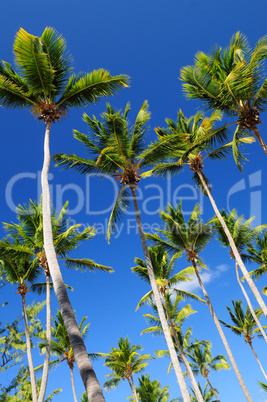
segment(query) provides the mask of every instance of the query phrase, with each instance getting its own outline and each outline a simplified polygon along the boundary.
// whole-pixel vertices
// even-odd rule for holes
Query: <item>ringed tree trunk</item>
[[[259,142],[262,148],[266,155],[267,157],[267,147],[263,139],[260,134],[258,129],[256,125],[251,128],[255,136]]]
[[[137,223],[140,237],[143,251],[148,271],[150,282],[155,300],[161,323],[166,342],[168,347],[173,365],[180,388],[184,402],[189,402],[191,401],[183,374],[172,339],[167,322],[163,308],[160,296],[156,282],[150,257],[144,233],[141,220],[140,212],[138,206],[136,194],[135,187],[130,185],[131,190],[133,198],[135,210]]]
[[[44,363],[43,368],[43,370],[41,386],[39,394],[38,402],[43,402],[45,397],[46,390],[48,378],[49,366],[50,355],[51,345],[51,303],[50,280],[50,276],[49,272],[45,272],[46,278],[46,322],[47,320],[46,327],[46,350]]]
[[[212,196],[204,178],[201,172],[197,171],[198,175],[205,190],[208,196],[213,207],[215,213],[226,235],[235,259],[241,269],[242,273],[246,280],[256,299],[265,316],[267,317],[267,308],[258,290],[250,276],[241,258],[234,241],[228,228],[218,209],[216,204]]]
[[[237,279],[240,287],[246,300],[252,315],[256,323],[262,334],[262,335],[266,342],[267,342],[267,336],[258,318],[257,317],[252,305],[248,296],[241,282],[239,275],[239,270],[237,262],[235,262],[236,272]]]
[[[175,342],[188,374],[188,376],[192,384],[193,388],[197,401],[201,402],[205,402],[198,386],[191,368],[183,349],[178,339],[175,328],[168,309],[166,297],[164,292],[162,292],[162,294],[166,311],[168,319],[170,323],[172,329],[173,335]]]
[[[73,364],[72,367],[70,366],[71,379],[72,387],[73,394],[74,400],[74,402],[77,402],[77,399],[76,394],[74,381],[73,370]]]
[[[211,390],[215,397],[218,402],[220,402],[217,396],[217,394],[211,384],[209,380],[209,378],[207,375],[205,378],[207,381],[209,385]]]
[[[243,379],[234,358],[229,345],[224,334],[218,319],[216,315],[208,295],[206,290],[204,286],[198,271],[195,259],[191,260],[193,266],[195,270],[196,275],[201,288],[206,300],[209,309],[213,319],[221,338],[234,370],[240,385],[247,400],[247,401],[252,402],[252,399],[247,389]]]
[[[28,361],[29,367],[30,377],[32,393],[32,400],[33,402],[37,402],[37,395],[36,384],[35,380],[34,369],[31,351],[31,345],[29,329],[28,322],[26,307],[25,298],[25,293],[20,293],[20,291],[18,292],[21,294],[22,300],[23,313],[25,325],[26,342],[27,354]]]
[[[84,384],[86,392],[90,402],[104,402],[105,399],[89,358],[74,315],[68,296],[61,273],[54,248],[51,219],[50,191],[49,190],[48,175],[50,163],[50,155],[49,142],[51,123],[47,123],[46,127],[44,145],[44,160],[41,178],[43,199],[43,221],[44,243],[45,250],[55,292],[60,309],[67,331],[73,351],[75,360]]]

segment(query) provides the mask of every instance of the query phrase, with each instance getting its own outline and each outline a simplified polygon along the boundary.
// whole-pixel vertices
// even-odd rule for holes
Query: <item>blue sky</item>
[[[186,116],[194,115],[199,103],[185,100],[178,77],[180,68],[192,63],[197,50],[208,52],[217,44],[225,48],[236,31],[244,32],[252,46],[266,33],[266,1],[260,0],[252,4],[248,0],[226,1],[194,0],[185,2],[177,1],[107,1],[52,1],[38,2],[14,0],[12,6],[7,2],[1,5],[2,21],[0,28],[1,46],[0,59],[13,63],[12,45],[16,33],[22,26],[27,32],[40,36],[46,26],[52,26],[63,35],[74,60],[75,72],[104,68],[114,74],[128,74],[131,78],[130,88],[122,90],[119,94],[107,100],[119,110],[129,101],[132,108],[128,118],[133,121],[144,100],[148,100],[151,112],[149,142],[155,138],[153,127],[164,126],[166,117],[176,119],[177,111],[181,108]],[[94,239],[84,244],[77,253],[77,257],[87,257],[114,268],[114,274],[72,272],[62,267],[64,281],[75,288],[70,297],[79,321],[84,316],[88,316],[90,331],[86,344],[89,352],[108,352],[111,346],[116,346],[118,338],[128,336],[134,342],[142,345],[146,354],[165,348],[163,338],[139,334],[147,326],[142,315],[149,309],[135,311],[138,301],[150,289],[130,271],[136,256],[143,258],[139,238],[136,233],[132,207],[120,227],[121,232],[113,237],[109,246],[105,239],[105,225],[116,189],[113,181],[81,177],[75,172],[62,170],[51,166],[51,186],[53,203],[59,209],[68,199],[72,222],[87,226],[95,225],[98,232]],[[17,204],[28,203],[29,199],[37,200],[40,195],[40,172],[42,167],[44,126],[27,111],[1,110],[1,195],[1,221],[10,222],[16,219],[15,208]],[[256,224],[266,223],[266,159],[259,145],[256,143],[245,148],[249,160],[242,176],[230,158],[226,162],[206,163],[205,171],[213,185],[213,194],[220,208],[235,208],[247,218],[254,214]],[[139,200],[143,220],[149,230],[160,226],[158,211],[168,203],[174,204],[182,198],[185,212],[190,213],[196,201],[202,205],[204,221],[214,215],[208,202],[191,183],[189,171],[168,180],[147,179],[140,183]],[[219,319],[228,320],[226,305],[230,305],[232,299],[243,298],[236,282],[233,262],[226,251],[213,241],[202,256],[210,269],[202,275]],[[83,149],[73,137],[72,129],[86,132],[86,126],[82,119],[82,113],[99,116],[105,109],[105,99],[97,104],[84,109],[71,110],[61,123],[53,125],[51,135],[51,154],[61,152],[83,154]],[[248,346],[243,341],[224,330],[254,402],[267,400],[256,382],[264,380]],[[193,336],[213,341],[213,354],[226,354],[207,309],[202,305],[191,303],[197,312],[184,327],[193,326]],[[212,383],[219,389],[221,402],[246,401],[232,369],[224,372],[211,374]],[[172,397],[180,396],[174,373],[167,375],[168,359],[159,359],[150,363],[146,371],[163,386],[169,385]],[[68,367],[64,363],[50,374],[48,391],[63,386],[63,392],[54,401],[73,401]],[[0,302],[9,301],[9,305],[1,310],[1,321],[6,322],[15,314],[21,314],[20,300],[11,286],[3,289]],[[124,402],[131,392],[127,384],[121,384],[116,390],[104,394],[108,402]],[[109,372],[100,361],[93,365],[101,385]],[[255,348],[261,358],[263,366],[267,366],[264,341],[255,340]],[[83,386],[76,367],[75,381],[78,395],[82,394]],[[263,113],[260,131],[265,138],[267,120]],[[7,372],[1,375],[0,383],[6,384],[13,374]],[[187,267],[185,258],[177,262],[177,270]],[[189,289],[202,295],[194,281]],[[42,362],[37,351],[34,355],[36,365]],[[54,296],[51,312],[56,313],[57,304]],[[264,277],[257,285],[260,290],[265,284]],[[30,294],[29,302],[38,298]],[[0,226],[0,236],[5,236]]]

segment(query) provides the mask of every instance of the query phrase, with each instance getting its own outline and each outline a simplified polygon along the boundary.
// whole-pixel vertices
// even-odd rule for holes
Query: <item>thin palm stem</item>
[[[196,275],[201,288],[206,300],[209,309],[216,326],[225,347],[226,351],[228,355],[237,377],[244,394],[246,397],[247,401],[252,402],[252,399],[247,389],[243,379],[234,358],[229,345],[224,334],[218,319],[216,315],[210,300],[207,292],[204,286],[198,271],[195,261],[192,261],[193,266],[195,270]]]
[[[205,378],[207,381],[209,385],[211,390],[215,397],[218,402],[220,402],[217,396],[217,394],[211,384],[208,376],[205,377]]]
[[[136,195],[135,189],[132,185],[131,188],[134,204],[138,228],[142,246],[148,271],[150,282],[152,289],[163,330],[163,331],[173,364],[173,365],[180,388],[184,402],[189,402],[191,401],[181,368],[175,349],[171,336],[168,325],[163,308],[160,296],[157,285],[155,279],[153,268],[148,249],[142,225],[141,218]]]
[[[267,381],[267,376],[264,369],[263,368],[259,359],[252,345],[252,342],[250,343],[249,344],[254,355],[257,361],[264,376]]]
[[[46,128],[44,146],[44,160],[41,179],[42,183],[43,205],[42,203],[43,213],[43,221],[44,245],[51,276],[53,281],[55,293],[58,301],[61,312],[67,331],[76,362],[86,390],[88,398],[92,402],[99,402],[105,401],[102,391],[90,361],[73,312],[64,283],[58,263],[54,247],[51,219],[51,212],[50,195],[48,177],[50,162],[49,135],[50,136],[51,123],[47,123]]]
[[[38,402],[43,402],[45,397],[46,390],[48,378],[49,366],[50,355],[51,347],[51,300],[50,281],[50,277],[49,273],[46,273],[46,350],[43,368],[43,372],[41,386],[39,394]]]
[[[267,146],[264,141],[261,135],[260,134],[258,129],[256,125],[252,128],[252,130],[255,136],[259,142],[262,148],[266,155],[267,157]]]
[[[74,402],[77,402],[77,400],[74,381],[73,371],[73,367],[70,367],[71,378],[72,388],[74,400]]]
[[[30,377],[32,393],[32,400],[33,402],[37,402],[37,393],[35,377],[34,373],[34,369],[31,351],[31,345],[29,329],[28,322],[26,307],[25,298],[25,294],[22,294],[22,301],[23,313],[25,325],[26,342],[27,354],[28,361],[29,367]]]
[[[241,282],[239,274],[239,270],[237,262],[235,262],[236,272],[237,279],[240,287],[246,300],[252,315],[256,323],[262,334],[262,335],[266,342],[267,342],[267,336],[257,316],[255,312],[248,296]]]
[[[258,290],[250,276],[241,258],[234,241],[228,228],[218,209],[216,204],[212,196],[204,178],[201,172],[198,172],[198,175],[205,190],[209,198],[215,213],[227,237],[230,246],[234,255],[234,257],[238,264],[244,276],[258,303],[267,319],[267,308]]]
[[[134,382],[133,377],[132,375],[130,380],[129,380],[132,391],[133,396],[136,402],[139,402],[139,400],[137,396],[136,388]]]
[[[188,374],[188,376],[192,384],[194,392],[198,401],[203,402],[204,402],[204,400],[198,386],[191,368],[185,354],[181,345],[178,339],[174,325],[170,315],[167,302],[166,297],[164,292],[162,292],[163,299],[168,319],[172,329],[174,339],[179,352],[184,364]]]

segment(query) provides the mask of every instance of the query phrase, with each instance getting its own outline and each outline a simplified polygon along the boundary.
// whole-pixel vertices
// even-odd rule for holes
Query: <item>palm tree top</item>
[[[128,86],[129,78],[125,75],[120,75],[112,77],[106,70],[102,69],[96,70],[91,73],[80,73],[76,75],[73,73],[72,58],[66,50],[66,43],[63,37],[50,27],[46,27],[41,37],[35,36],[27,32],[22,28],[18,31],[15,38],[13,50],[16,64],[20,74],[16,73],[8,62],[3,62],[0,65],[0,103],[5,107],[23,107],[30,108],[35,115],[46,123],[51,123],[59,120],[69,107],[77,107],[86,106],[97,101],[102,96],[109,96],[119,91],[120,88]]]

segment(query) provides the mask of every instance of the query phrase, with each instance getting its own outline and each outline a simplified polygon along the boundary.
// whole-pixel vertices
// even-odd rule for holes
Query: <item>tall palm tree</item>
[[[168,391],[168,386],[161,388],[158,380],[154,380],[152,381],[149,374],[145,374],[147,375],[142,375],[138,378],[139,384],[136,388],[137,394],[140,401],[145,402],[174,402],[179,400],[177,398],[170,400],[170,394]],[[131,401],[135,400],[131,397],[127,398]]]
[[[105,362],[104,365],[111,369],[112,373],[106,376],[111,378],[104,383],[104,389],[111,389],[117,387],[121,381],[127,380],[130,386],[134,400],[138,402],[138,398],[137,396],[136,389],[133,378],[133,374],[139,373],[144,370],[150,360],[155,358],[148,354],[141,354],[137,351],[142,351],[141,345],[131,345],[128,337],[124,338],[121,337],[118,342],[118,347],[116,348],[112,347],[110,353],[104,353],[98,354],[105,358]]]
[[[243,219],[243,215],[237,218],[237,214],[234,209],[229,215],[226,211],[221,211],[221,214],[231,234],[239,253],[242,258],[245,247],[251,248],[255,238],[263,229],[267,225],[261,225],[253,229],[251,225],[254,218],[253,217],[244,222]],[[230,250],[230,256],[235,259],[236,276],[240,287],[247,302],[252,315],[266,342],[267,342],[267,336],[260,323],[254,310],[248,295],[240,280],[238,264],[231,249]],[[224,231],[217,218],[214,221],[215,227],[217,231],[219,239],[221,243],[224,247],[229,247],[229,243]]]
[[[211,342],[207,341],[201,341],[200,343],[196,337],[194,344],[193,342],[187,349],[188,355],[191,361],[190,363],[193,368],[194,373],[196,374],[200,373],[204,377],[208,383],[212,392],[218,402],[217,393],[211,384],[209,377],[210,370],[218,371],[224,369],[231,369],[227,362],[227,359],[222,355],[217,355],[214,357],[212,357],[211,346],[212,348]]]
[[[198,52],[195,57],[195,64],[192,66],[186,66],[181,69],[181,79],[183,83],[183,88],[186,95],[189,99],[199,99],[209,108],[222,110],[229,115],[234,117],[237,128],[235,136],[239,130],[247,129],[251,130],[259,142],[266,155],[267,155],[267,147],[260,134],[257,126],[262,122],[259,117],[260,111],[266,110],[267,90],[267,80],[264,76],[264,61],[267,56],[267,36],[262,37],[257,43],[254,49],[250,48],[246,37],[237,31],[233,36],[228,47],[223,50],[218,46],[209,56],[202,52]]]
[[[207,118],[200,112],[188,119],[179,111],[177,123],[167,118],[168,129],[157,128],[158,141],[150,146],[141,156],[148,162],[156,164],[153,169],[143,174],[143,176],[158,175],[176,174],[182,170],[185,164],[189,165],[190,169],[193,173],[193,179],[208,197],[215,213],[225,233],[234,256],[248,284],[264,314],[267,318],[267,307],[263,299],[248,272],[244,264],[229,230],[219,210],[211,193],[208,181],[203,172],[204,166],[203,162],[205,158],[218,159],[224,158],[233,146],[233,142],[220,146],[227,138],[227,132],[224,127],[220,128],[214,127],[216,122],[221,120],[223,114],[217,110],[212,113],[211,117]],[[242,156],[237,147],[234,147],[234,153],[239,161]],[[244,137],[238,140],[239,144],[243,142],[250,142],[250,137]],[[205,153],[205,156],[201,155]]]
[[[65,360],[70,369],[72,389],[75,402],[77,402],[73,373],[75,359],[72,348],[62,316],[60,311],[58,311],[55,319],[53,316],[54,328],[52,327],[51,353],[59,358],[50,362],[50,367],[54,367],[63,362]],[[83,325],[87,317],[83,317],[79,325],[79,330],[83,339],[85,339],[88,332],[88,328],[90,324]],[[42,340],[44,341],[39,342],[38,347],[43,353],[46,349],[46,339]],[[36,370],[40,369],[40,367],[37,367]]]
[[[226,327],[231,329],[233,333],[240,336],[243,335],[246,344],[250,344],[249,345],[257,361],[266,380],[267,380],[267,376],[254,349],[252,343],[252,339],[255,337],[261,337],[261,333],[260,335],[259,330],[248,306],[245,313],[242,307],[242,302],[243,301],[239,300],[235,302],[232,299],[233,308],[233,312],[228,306],[227,308],[233,325],[228,324],[221,320],[220,320]],[[262,312],[259,308],[254,310],[259,320],[262,314]],[[267,326],[262,327],[267,329]]]
[[[191,275],[194,274],[194,268],[190,267],[183,270],[174,275],[174,263],[181,253],[174,253],[171,259],[170,259],[167,251],[160,245],[156,246],[150,247],[149,252],[157,285],[163,300],[163,304],[171,327],[171,332],[179,351],[179,353],[186,368],[187,372],[196,394],[201,402],[205,402],[203,400],[192,371],[188,362],[185,354],[177,336],[175,327],[171,316],[167,299],[167,290],[168,290],[177,295],[176,302],[179,296],[183,298],[189,298],[202,301],[199,297],[189,292],[179,290],[179,283],[189,281],[187,280],[192,280]],[[131,269],[134,272],[144,280],[149,283],[149,276],[147,267],[145,261],[137,257],[134,262],[139,264]],[[151,299],[153,293],[150,291],[143,297],[138,304],[137,309],[148,300]]]
[[[32,399],[32,394],[31,383],[28,379],[24,379],[22,383],[17,386],[18,391],[13,395],[12,396],[7,395],[5,402],[19,402],[23,401],[26,402],[30,402],[34,399]],[[61,394],[62,390],[63,389],[55,389],[45,400],[45,402],[49,402],[53,400],[55,395]],[[40,392],[41,384],[41,379],[36,382],[38,392],[39,390]]]
[[[250,275],[256,280],[267,272],[267,232],[266,230],[262,237],[258,236],[260,235],[255,235],[253,244],[248,246],[247,250],[246,248],[246,253],[244,253],[243,257],[249,261],[255,263],[259,265],[259,267],[254,270],[249,272]],[[263,289],[263,293],[265,294],[267,293],[267,289],[266,285]]]
[[[40,38],[31,34],[21,28],[16,35],[13,49],[16,63],[20,71],[20,75],[15,72],[9,63],[3,62],[0,66],[0,104],[4,107],[17,107],[30,109],[39,119],[45,123],[44,160],[41,179],[43,196],[44,241],[46,254],[56,295],[72,346],[79,370],[88,395],[91,400],[104,401],[103,394],[89,359],[82,338],[79,333],[78,328],[59,267],[54,249],[51,220],[50,197],[48,178],[50,159],[49,138],[52,124],[65,115],[70,107],[80,107],[94,103],[102,97],[110,96],[117,92],[128,84],[128,77],[124,75],[112,76],[103,68],[86,74],[82,73],[76,75],[72,73],[72,63],[70,55],[66,51],[66,46],[64,38],[55,32],[54,28],[47,27]]]
[[[13,253],[31,258],[34,264],[38,265],[42,268],[46,278],[45,289],[46,287],[47,325],[47,338],[45,359],[43,369],[42,382],[39,397],[39,402],[44,399],[47,384],[51,339],[51,317],[50,294],[50,271],[44,246],[43,227],[43,219],[42,202],[39,203],[30,201],[29,205],[19,205],[17,209],[17,214],[18,224],[3,224],[8,237],[5,241],[0,241],[0,256],[9,258],[9,253]],[[66,202],[58,216],[56,210],[53,210],[51,215],[53,236],[55,250],[58,260],[62,260],[67,267],[71,269],[88,270],[93,270],[97,269],[112,272],[111,268],[96,263],[90,259],[85,258],[79,259],[69,257],[70,253],[78,248],[82,241],[91,239],[95,233],[94,228],[88,227],[82,231],[79,231],[80,225],[69,225],[70,219],[67,215],[67,209],[68,203]],[[32,290],[42,291],[41,283],[32,285]],[[19,239],[19,244],[11,240],[12,239]]]
[[[177,379],[185,402],[189,402],[190,398],[169,330],[158,290],[148,249],[142,225],[141,218],[136,193],[137,186],[140,181],[140,175],[141,171],[146,164],[146,159],[137,159],[145,148],[144,137],[148,130],[148,122],[150,118],[150,114],[148,108],[148,103],[145,101],[137,115],[135,122],[132,127],[128,119],[128,114],[131,106],[127,104],[124,112],[115,110],[107,103],[107,111],[102,114],[102,122],[97,120],[96,117],[91,118],[85,113],[83,117],[89,128],[89,132],[88,136],[77,131],[74,131],[74,137],[84,145],[87,154],[89,153],[88,159],[76,155],[58,154],[53,157],[58,165],[74,169],[83,174],[108,175],[113,177],[120,182],[121,186],[111,214],[108,226],[107,237],[109,241],[112,232],[115,228],[117,223],[129,204],[130,191],[133,199],[138,229],[149,275],[150,282],[159,313],[165,337],[174,367]]]
[[[202,393],[203,398],[205,402],[215,402],[214,395],[211,389],[208,389],[208,384],[207,382],[205,386],[203,391],[199,382],[198,385]],[[193,402],[197,402],[197,401],[196,397],[191,395],[191,401]],[[215,387],[214,389],[217,394],[218,394],[218,391]],[[192,391],[194,392],[193,389]]]
[[[174,209],[170,204],[165,210],[159,213],[164,225],[164,229],[158,231],[163,235],[163,240],[158,234],[152,235],[147,235],[147,239],[152,240],[155,244],[160,244],[167,250],[175,252],[183,250],[189,263],[191,263],[194,268],[200,286],[205,297],[206,302],[210,312],[224,345],[239,382],[242,389],[248,401],[252,401],[237,365],[229,345],[224,334],[209,297],[199,273],[199,267],[205,267],[199,256],[200,252],[205,248],[212,237],[211,220],[205,224],[203,224],[200,219],[200,209],[198,205],[195,205],[194,209],[187,223],[183,215],[181,203]]]

